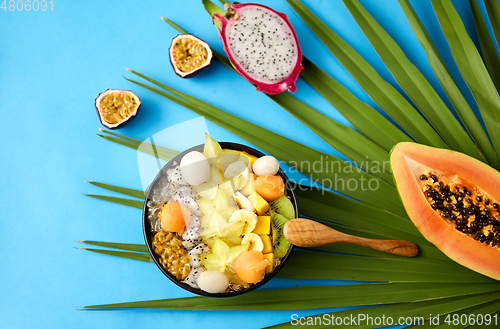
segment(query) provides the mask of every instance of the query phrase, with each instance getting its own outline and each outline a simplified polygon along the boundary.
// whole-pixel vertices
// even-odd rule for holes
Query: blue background
[[[291,314],[314,314],[325,310],[269,312],[210,312],[164,311],[84,312],[75,310],[79,306],[97,304],[190,296],[165,278],[153,264],[100,255],[73,248],[85,246],[75,240],[95,240],[143,244],[140,210],[92,199],[81,193],[107,193],[85,182],[91,180],[137,189],[141,188],[136,152],[98,137],[99,121],[93,105],[97,95],[108,88],[133,89],[143,102],[139,116],[117,132],[142,140],[168,127],[198,117],[194,113],[126,81],[122,76],[133,77],[124,68],[129,67],[271,130],[320,150],[337,153],[301,124],[244,80],[215,61],[206,72],[191,79],[182,79],[173,73],[167,54],[170,40],[178,33],[159,18],[165,16],[206,41],[216,50],[222,52],[222,47],[216,30],[199,0],[167,1],[84,1],[54,0],[53,11],[0,11],[0,130],[2,138],[0,145],[0,328],[56,327],[73,328],[95,327],[120,328],[147,328],[166,325],[181,328],[204,325],[232,325],[241,328],[256,328],[289,321]],[[360,0],[363,4],[400,45],[410,59],[443,95],[420,47],[396,0]],[[392,84],[397,84],[367,41],[341,1],[310,1],[304,2],[335,31],[355,48]],[[339,81],[363,101],[375,105],[283,0],[261,1],[288,15],[297,32],[304,54]],[[414,6],[448,64],[452,60],[429,1],[412,0]],[[297,97],[343,123],[350,124],[305,83],[299,79]],[[209,131],[216,140],[244,142],[237,137],[208,122]],[[475,31],[466,0],[454,1],[469,31]],[[289,287],[304,284],[296,280],[273,279],[265,288]],[[463,90],[467,90],[455,66],[449,68]]]

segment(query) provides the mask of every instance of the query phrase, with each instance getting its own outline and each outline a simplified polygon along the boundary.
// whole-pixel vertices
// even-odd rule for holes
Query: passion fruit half
[[[95,101],[95,106],[102,124],[106,127],[112,129],[116,128],[126,122],[131,118],[136,115],[141,104],[139,97],[129,90],[123,90],[109,89],[99,94]]]
[[[212,51],[208,44],[200,39],[190,34],[183,34],[175,37],[172,41],[169,51],[169,57],[175,72],[181,77],[187,77],[199,72],[210,65],[213,55]]]

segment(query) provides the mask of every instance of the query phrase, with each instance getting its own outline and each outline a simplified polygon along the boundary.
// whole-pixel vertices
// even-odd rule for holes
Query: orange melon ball
[[[283,180],[280,176],[276,175],[274,176],[266,175],[264,176],[259,176],[255,181],[255,189],[257,193],[261,196],[267,201],[272,201],[278,198],[284,194],[285,186]]]
[[[260,252],[255,250],[251,250],[243,253],[237,258],[234,265],[234,269],[237,276],[240,280],[246,283],[255,283],[260,282],[264,278],[265,272],[266,267],[270,264],[268,260],[264,258],[263,254]]]
[[[164,231],[170,232],[183,233],[186,226],[189,222],[190,214],[189,210],[183,205],[176,201],[171,201],[163,206],[159,215],[161,226]]]

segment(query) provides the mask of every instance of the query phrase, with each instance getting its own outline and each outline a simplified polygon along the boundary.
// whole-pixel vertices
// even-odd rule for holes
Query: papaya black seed
[[[434,182],[437,182],[438,180],[436,175],[431,175],[431,179],[432,178]]]
[[[494,203],[493,206],[496,210],[497,209],[499,208],[499,204],[498,203]]]
[[[420,180],[427,180],[428,179],[426,175],[421,175],[420,178]]]
[[[465,193],[470,196],[471,194],[472,196],[472,192],[467,190]]]
[[[459,192],[458,195],[461,199],[462,198],[466,196],[465,195],[463,192]]]
[[[479,202],[482,202],[482,197],[479,196],[475,199]]]

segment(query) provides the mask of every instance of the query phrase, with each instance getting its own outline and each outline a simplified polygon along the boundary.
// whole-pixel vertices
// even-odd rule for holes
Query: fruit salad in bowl
[[[283,227],[286,222],[298,216],[298,206],[290,182],[279,166],[278,160],[244,145],[232,143],[218,143],[207,135],[206,143],[182,152],[165,165],[152,183],[147,195],[143,213],[143,229],[146,243],[152,258],[161,271],[176,284],[189,291],[205,296],[226,297],[244,293],[263,285],[271,279],[284,264],[292,249],[292,245],[283,236]]]

